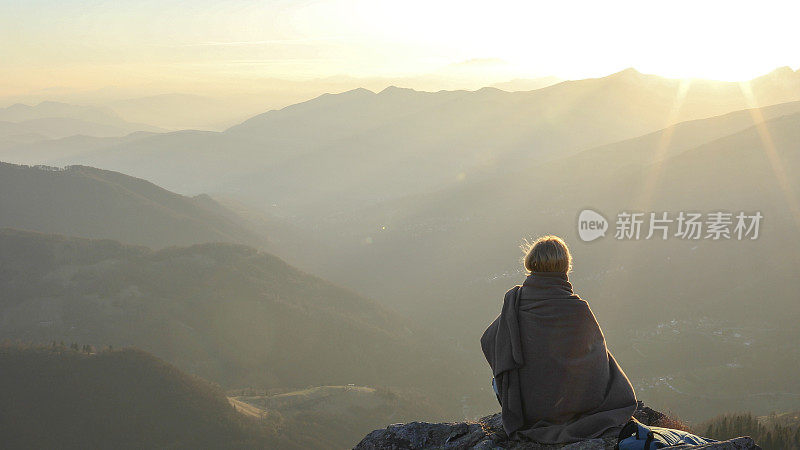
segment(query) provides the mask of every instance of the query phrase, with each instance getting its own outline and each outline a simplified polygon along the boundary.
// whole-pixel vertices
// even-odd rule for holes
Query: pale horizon
[[[566,80],[601,77],[631,67],[643,73],[672,78],[692,78],[743,82],[786,66],[796,70],[800,65],[793,47],[792,6],[789,2],[765,2],[757,11],[721,2],[660,2],[644,5],[637,2],[534,4],[526,2],[502,2],[487,8],[474,3],[412,2],[398,8],[386,2],[367,2],[363,0],[195,2],[171,0],[164,2],[28,2],[24,4],[0,3],[0,65],[5,81],[0,89],[2,97],[72,93],[107,89],[131,92],[130,97],[172,92],[246,93],[261,90],[276,82],[306,84],[363,82],[365,88],[377,80],[407,80],[403,86],[421,90],[474,89],[512,80],[551,77]]]

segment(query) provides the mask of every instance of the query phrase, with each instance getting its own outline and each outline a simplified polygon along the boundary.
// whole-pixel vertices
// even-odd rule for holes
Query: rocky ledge
[[[475,422],[437,423],[414,422],[403,424],[394,424],[384,429],[376,430],[367,435],[355,448],[355,450],[445,449],[521,449],[532,450],[543,449],[552,450],[556,449],[573,450],[611,450],[616,446],[617,432],[612,432],[598,438],[565,445],[545,445],[532,442],[510,441],[502,427],[501,417],[498,413],[480,419]],[[707,445],[690,445],[667,447],[673,449],[734,450],[750,450],[761,449],[748,437],[741,437]],[[642,423],[649,425],[669,427],[669,423],[665,423],[665,415],[641,404],[633,416]]]

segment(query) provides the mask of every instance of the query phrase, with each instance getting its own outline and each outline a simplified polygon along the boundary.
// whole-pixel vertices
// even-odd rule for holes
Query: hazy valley
[[[595,312],[611,348],[631,379],[641,400],[695,423],[725,412],[750,410],[757,415],[800,409],[800,381],[791,374],[800,363],[798,291],[800,204],[800,73],[782,68],[746,84],[661,78],[630,69],[602,78],[562,82],[530,91],[481,90],[426,92],[392,87],[378,92],[356,89],[265,112],[222,131],[170,130],[125,121],[106,111],[64,106],[6,108],[0,116],[0,258],[0,338],[49,345],[54,342],[139,347],[183,371],[219,384],[234,400],[238,413],[269,424],[277,432],[259,437],[242,431],[237,439],[273,439],[286,445],[322,446],[320,436],[335,436],[336,446],[352,445],[368,430],[396,421],[474,418],[498,409],[477,339],[498,312],[504,291],[522,280],[520,240],[553,232],[570,242],[576,264],[570,279]],[[759,212],[765,217],[757,240],[614,239],[613,230],[596,242],[582,242],[577,235],[577,214],[586,207],[601,213],[613,224],[619,212]],[[308,431],[307,442],[291,440],[302,430]]]

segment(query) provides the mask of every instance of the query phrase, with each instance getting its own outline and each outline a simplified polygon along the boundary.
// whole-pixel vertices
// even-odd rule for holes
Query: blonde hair
[[[548,235],[537,238],[533,243],[526,243],[525,248],[526,255],[523,260],[524,266],[527,272],[531,273],[538,272],[554,272],[569,273],[572,268],[572,258],[566,243],[559,237],[552,235]]]

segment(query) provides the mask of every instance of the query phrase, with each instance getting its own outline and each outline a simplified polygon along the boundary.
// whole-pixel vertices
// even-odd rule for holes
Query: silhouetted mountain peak
[[[608,79],[615,78],[625,78],[630,79],[643,77],[645,75],[632,67],[630,67],[625,69],[607,76]]]
[[[771,74],[794,74],[795,72],[791,67],[787,66],[782,66],[772,71]]]
[[[6,110],[10,111],[19,110],[27,110],[33,108],[33,106],[22,103],[16,103],[7,107]]]
[[[762,78],[783,79],[791,79],[796,77],[800,72],[794,71],[791,67],[787,66],[783,66],[778,68],[763,76]]]
[[[476,91],[475,92],[479,94],[495,94],[505,92],[505,91],[496,87],[488,86],[480,88]]]
[[[333,95],[348,97],[355,97],[372,96],[376,93],[366,88],[360,87],[358,88],[343,92],[339,94],[335,94]]]
[[[416,93],[417,91],[413,89],[409,88],[403,88],[396,86],[392,85],[387,87],[381,91],[380,91],[378,95],[395,95],[405,93]]]

